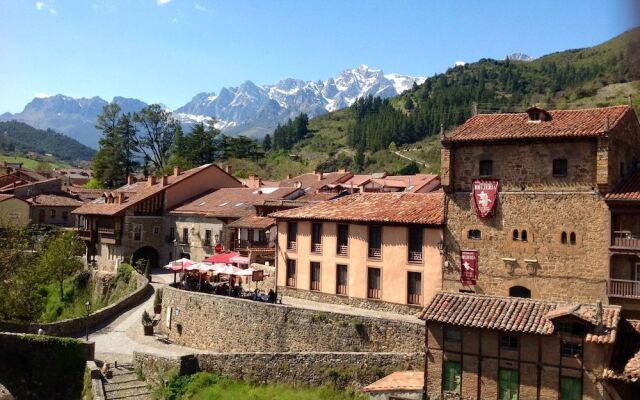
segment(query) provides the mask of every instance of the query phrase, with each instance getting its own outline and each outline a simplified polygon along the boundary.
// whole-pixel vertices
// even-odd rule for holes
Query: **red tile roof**
[[[255,209],[254,205],[260,203],[265,200],[282,199],[299,190],[291,187],[269,188],[263,188],[258,189],[254,188],[222,188],[191,200],[188,202],[173,209],[170,213],[182,215],[198,215],[210,217],[219,217],[238,218],[250,215],[255,214]]]
[[[27,199],[29,203],[35,206],[62,207],[77,207],[82,206],[83,202],[68,196],[60,195],[48,194],[46,195],[40,195]]]
[[[238,228],[261,229],[266,229],[272,226],[276,223],[275,219],[268,217],[263,217],[252,215],[248,215],[230,223],[228,226],[230,228]]]
[[[342,182],[350,178],[353,174],[349,172],[333,172],[329,173],[323,173],[320,180],[319,174],[309,173],[293,177],[289,179],[282,180],[279,185],[281,187],[297,187],[298,185],[304,190],[308,192],[313,192],[326,185]]]
[[[447,142],[464,142],[551,138],[573,138],[596,137],[606,135],[607,118],[610,130],[618,123],[626,113],[633,113],[632,107],[627,106],[614,106],[610,107],[573,110],[557,110],[548,112],[551,116],[550,121],[529,121],[528,113],[514,113],[480,114],[473,117],[468,120],[444,140]]]
[[[618,201],[636,201],[640,200],[640,171],[636,171],[627,177],[610,192],[605,195],[605,200]]]
[[[400,192],[401,193],[359,193],[342,197],[335,200],[321,202],[308,206],[277,212],[270,215],[275,218],[309,220],[348,221],[357,222],[394,223],[429,225],[442,225],[444,221],[444,197],[442,193],[417,194]]]
[[[418,391],[423,389],[424,383],[424,371],[397,371],[367,386],[362,389],[363,392],[376,392],[399,391]]]
[[[620,380],[628,382],[633,381],[638,381],[640,378],[640,321],[622,319],[620,325],[618,339],[614,345],[611,357],[611,364],[604,371],[602,376],[606,379],[611,379]]]
[[[552,318],[560,316],[564,311],[554,313],[555,310],[572,305],[562,302],[539,300],[510,297],[503,297],[461,293],[439,292],[432,300],[417,316],[423,320],[460,326],[544,335],[551,335],[554,331]],[[602,333],[588,333],[584,340],[595,343],[614,343],[619,322],[621,308],[617,306],[603,306],[603,325],[605,329]],[[578,304],[573,306],[571,314],[595,325],[595,304]]]

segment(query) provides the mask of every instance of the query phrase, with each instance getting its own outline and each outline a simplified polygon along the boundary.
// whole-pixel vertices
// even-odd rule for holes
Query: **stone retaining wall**
[[[10,332],[33,333],[37,333],[39,329],[43,329],[47,335],[56,336],[70,336],[84,331],[87,324],[91,328],[117,316],[131,307],[142,302],[147,295],[150,288],[149,282],[144,276],[134,272],[136,276],[137,284],[137,289],[117,302],[98,310],[86,317],[80,317],[49,323],[30,323],[28,324],[0,321],[0,331]]]
[[[284,286],[278,286],[278,293],[285,296],[332,304],[346,305],[360,308],[394,312],[403,314],[414,315],[418,313],[423,307],[412,305],[400,304],[376,300],[372,300],[320,292],[301,289],[297,289]]]
[[[257,383],[279,383],[303,385],[320,385],[334,382],[340,389],[347,386],[360,387],[367,385],[394,371],[410,369],[422,370],[424,363],[424,353],[368,353],[346,352],[313,352],[301,353],[297,352],[277,353],[218,353],[198,354],[172,358],[161,357],[145,353],[134,352],[133,362],[136,369],[140,369],[148,383],[158,386],[171,374],[186,374],[201,371],[213,372],[236,379]]]
[[[279,305],[181,290],[169,287],[163,290],[162,314],[159,329],[177,344],[217,352],[331,352],[335,351],[372,352],[395,352],[410,353],[422,351],[424,340],[424,324],[416,318],[415,322],[352,315],[298,308],[286,305]]]

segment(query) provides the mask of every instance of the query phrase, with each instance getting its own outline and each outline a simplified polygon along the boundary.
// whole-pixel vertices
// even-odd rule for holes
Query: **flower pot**
[[[160,314],[161,312],[162,306],[161,304],[159,305],[154,305],[154,314]]]
[[[147,336],[152,336],[153,334],[153,326],[143,326],[144,331],[144,335]]]

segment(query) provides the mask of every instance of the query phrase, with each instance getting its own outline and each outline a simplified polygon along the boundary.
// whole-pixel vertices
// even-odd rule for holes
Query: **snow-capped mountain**
[[[216,117],[219,127],[232,133],[261,136],[273,130],[276,124],[303,112],[312,117],[349,106],[359,97],[371,95],[385,98],[397,95],[412,87],[413,83],[422,83],[425,79],[396,74],[385,74],[380,70],[361,65],[360,67],[346,70],[336,76],[323,81],[306,81],[290,78],[284,79],[274,85],[257,86],[249,80],[237,87],[223,88],[217,93],[200,93],[185,105],[175,110],[175,116],[183,122],[199,121],[207,117]]]
[[[531,61],[535,60],[535,57],[530,56],[521,52],[516,52],[511,54],[506,57],[510,60],[521,61]]]
[[[323,81],[306,81],[289,78],[272,85],[258,86],[249,80],[236,87],[223,87],[218,93],[210,92],[199,93],[188,103],[171,112],[185,126],[215,118],[217,127],[230,135],[243,134],[255,137],[261,137],[273,131],[276,125],[303,112],[312,117],[349,106],[359,97],[371,95],[385,98],[397,95],[412,87],[413,83],[422,83],[425,79],[396,74],[385,74],[380,70],[362,66],[346,70],[336,76]],[[19,120],[40,129],[50,128],[68,135],[89,146],[97,148],[100,136],[94,125],[106,101],[99,97],[77,99],[63,95],[39,96],[26,105],[22,112],[13,114],[7,113],[0,115],[0,120]],[[145,107],[146,103],[136,99],[116,97],[112,101],[118,103],[124,112],[135,112]]]

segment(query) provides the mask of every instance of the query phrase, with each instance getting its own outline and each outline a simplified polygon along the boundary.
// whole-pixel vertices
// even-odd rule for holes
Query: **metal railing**
[[[320,289],[320,281],[318,280],[312,280],[310,284],[310,290],[317,291],[321,290]]]
[[[368,257],[371,258],[381,258],[381,248],[369,248],[368,253]]]
[[[339,255],[346,256],[348,253],[348,246],[346,245],[338,245],[337,248],[337,255]]]
[[[611,297],[632,298],[636,299],[640,299],[640,281],[625,280],[617,279],[610,279],[608,283],[608,295]]]
[[[421,262],[423,259],[423,255],[421,251],[409,251],[408,254],[408,260],[412,262]]]
[[[287,250],[297,250],[297,242],[293,241],[289,241],[288,243],[287,241]]]
[[[287,277],[286,280],[286,286],[291,287],[296,287],[296,278],[294,277]]]
[[[423,304],[422,303],[422,298],[421,294],[415,294],[409,293],[407,299],[408,304],[419,305]]]
[[[612,246],[616,247],[632,249],[640,249],[640,235],[633,233],[629,231],[614,231],[612,237]]]
[[[380,296],[381,290],[376,288],[369,288],[367,291],[367,297],[371,299],[380,299]]]
[[[322,251],[322,244],[320,243],[312,243],[311,247],[311,251],[314,253],[321,253]]]
[[[337,284],[336,289],[336,293],[340,295],[347,295],[348,287],[346,284]]]

